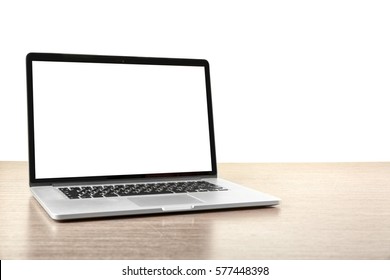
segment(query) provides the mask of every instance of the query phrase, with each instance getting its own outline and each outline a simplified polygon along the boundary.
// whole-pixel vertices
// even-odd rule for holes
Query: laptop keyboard
[[[205,181],[187,181],[185,182],[176,182],[156,183],[134,184],[99,185],[95,186],[82,186],[60,187],[59,190],[63,192],[69,199],[86,199],[91,198],[114,197],[130,196],[145,195],[162,194],[183,193],[200,192],[223,191],[227,191],[227,189]]]

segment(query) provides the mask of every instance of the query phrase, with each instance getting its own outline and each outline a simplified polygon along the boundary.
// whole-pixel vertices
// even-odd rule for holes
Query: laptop
[[[280,200],[276,197],[250,189],[217,177],[216,151],[215,145],[209,64],[205,59],[190,59],[110,56],[43,53],[29,53],[26,58],[28,115],[29,159],[29,183],[31,192],[50,217],[57,220],[147,214],[277,205]]]

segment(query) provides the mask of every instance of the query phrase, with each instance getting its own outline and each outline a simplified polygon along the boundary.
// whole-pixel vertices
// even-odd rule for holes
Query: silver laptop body
[[[202,210],[276,205],[280,202],[278,198],[217,178],[217,171],[212,110],[209,65],[206,60],[190,59],[129,57],[41,53],[31,53],[26,56],[28,109],[29,165],[30,189],[33,195],[50,216],[57,220]]]

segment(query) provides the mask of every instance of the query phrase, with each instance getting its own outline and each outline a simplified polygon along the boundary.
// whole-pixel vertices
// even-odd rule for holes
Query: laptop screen
[[[54,61],[32,61],[33,118],[35,171],[35,179],[112,176],[119,175],[172,174],[179,173],[208,172],[212,171],[212,151],[210,134],[205,66],[199,65],[172,65]]]

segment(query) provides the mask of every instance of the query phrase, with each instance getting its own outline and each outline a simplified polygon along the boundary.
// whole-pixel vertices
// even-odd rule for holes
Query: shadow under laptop
[[[49,257],[51,259],[201,259],[220,258],[220,252],[226,250],[226,259],[233,253],[230,246],[225,246],[231,241],[236,243],[235,236],[242,236],[242,231],[248,230],[249,238],[252,234],[250,230],[254,225],[258,227],[262,225],[267,226],[268,221],[274,220],[281,210],[277,207],[263,207],[206,211],[166,214],[161,214],[115,217],[111,218],[99,218],[60,222],[52,220],[45,212],[32,196],[29,202],[29,211],[28,228],[30,243],[26,259],[40,259]],[[255,242],[262,242],[258,235]],[[267,237],[263,237],[265,243]]]

